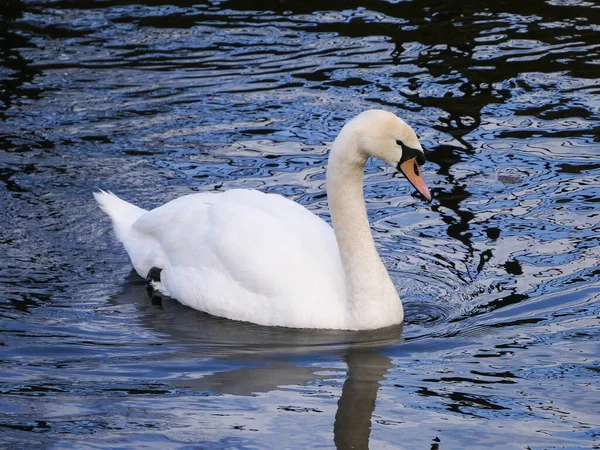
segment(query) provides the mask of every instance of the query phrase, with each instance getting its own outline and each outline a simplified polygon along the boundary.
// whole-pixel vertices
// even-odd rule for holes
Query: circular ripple
[[[440,323],[445,323],[452,314],[452,309],[450,306],[436,303],[421,303],[412,302],[404,304],[405,314],[405,325],[418,325],[430,327]]]

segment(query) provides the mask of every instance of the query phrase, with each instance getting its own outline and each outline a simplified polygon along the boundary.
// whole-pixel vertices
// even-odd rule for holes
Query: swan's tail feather
[[[131,227],[136,220],[147,211],[123,200],[111,192],[101,190],[93,194],[100,207],[112,220],[114,230],[117,237],[121,242],[125,243],[131,231]]]
[[[135,269],[141,277],[145,277],[152,267],[163,267],[164,259],[164,254],[161,249],[159,244],[154,237],[146,233],[140,232],[133,227],[134,223],[147,211],[121,199],[111,192],[103,191],[94,193],[94,196],[101,209],[110,216],[116,236],[123,245],[128,254]]]

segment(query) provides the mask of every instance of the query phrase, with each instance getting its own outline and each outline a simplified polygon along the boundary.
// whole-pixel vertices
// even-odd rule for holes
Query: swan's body
[[[422,150],[412,129],[391,113],[380,111],[367,111],[345,125],[332,147],[327,170],[327,189],[334,230],[324,221],[299,204],[278,195],[238,189],[217,193],[202,193],[183,196],[151,211],[143,210],[107,192],[96,193],[95,197],[101,207],[112,219],[117,236],[124,246],[138,274],[144,278],[153,267],[162,269],[159,282],[154,283],[155,288],[189,306],[214,315],[266,325],[306,328],[373,329],[400,323],[403,319],[403,308],[395,288],[376,250],[367,218],[363,195],[363,179],[364,165],[369,156],[376,156],[395,166],[402,164],[404,173],[425,196],[429,196],[414,159],[423,161]],[[416,175],[405,173],[412,163]]]

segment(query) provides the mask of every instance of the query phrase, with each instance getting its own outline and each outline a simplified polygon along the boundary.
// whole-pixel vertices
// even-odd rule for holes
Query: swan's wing
[[[338,248],[332,228],[321,219],[302,206],[281,196],[248,190],[229,191],[223,201],[216,204],[210,210],[212,224],[210,238],[219,257],[225,266],[239,281],[260,292],[265,293],[264,288],[269,289],[268,295],[275,295],[308,284],[317,284],[326,285],[328,277],[334,277],[341,273],[341,265]]]
[[[157,267],[164,268],[167,264],[184,265],[191,265],[200,260],[205,250],[202,250],[210,224],[209,215],[209,208],[218,201],[222,194],[199,193],[180,197],[150,211],[141,216],[133,225],[133,229],[141,234],[153,237],[159,246],[161,254],[157,260],[162,261]]]
[[[213,314],[267,324],[271,321],[282,324],[282,317],[294,318],[304,314],[325,315],[329,304],[338,314],[345,296],[343,272],[333,230],[329,225],[302,206],[281,196],[249,190],[232,190],[217,194],[195,194],[179,198],[145,214],[134,225],[135,230],[153,235],[159,243],[168,266],[163,271],[163,283],[169,294],[186,304]]]

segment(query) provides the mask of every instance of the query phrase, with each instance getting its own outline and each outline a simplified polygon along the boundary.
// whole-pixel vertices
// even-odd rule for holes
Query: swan
[[[148,212],[106,191],[95,192],[94,196],[101,209],[110,216],[116,236],[121,241],[136,271],[154,289],[188,306],[216,316],[268,326],[304,328],[360,330],[381,328],[401,323],[404,315],[400,298],[376,249],[367,216],[363,193],[364,165],[371,155],[398,169],[427,200],[431,202],[431,195],[419,168],[425,163],[424,152],[413,129],[391,112],[369,109],[347,122],[331,146],[326,173],[326,189],[333,227],[301,205],[280,195],[245,189],[234,189],[216,193],[198,193],[182,196]]]

